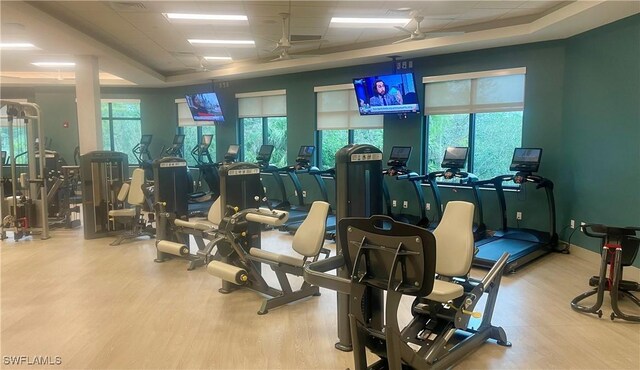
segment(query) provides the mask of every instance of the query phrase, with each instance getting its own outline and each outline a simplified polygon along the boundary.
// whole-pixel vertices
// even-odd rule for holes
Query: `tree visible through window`
[[[107,150],[122,152],[127,154],[129,164],[135,164],[138,162],[132,152],[132,148],[139,143],[142,134],[141,129],[141,124],[140,105],[139,101],[107,101],[101,102],[102,120],[103,148]]]
[[[278,167],[283,167],[287,165],[287,117],[254,117],[252,118],[241,118],[242,134],[242,151],[241,156],[248,162],[254,162],[257,154],[260,148],[263,144],[269,144],[274,146],[274,149],[271,160],[272,164]]]
[[[353,130],[322,130],[319,134],[320,162],[320,167],[324,170],[335,167],[335,155],[337,151],[348,144],[369,144],[383,150],[383,129],[357,129]]]
[[[469,146],[471,155],[467,168],[467,172],[472,172],[480,179],[489,179],[509,172],[509,168],[514,148],[522,146],[522,133],[524,102],[525,68],[515,68],[506,70],[479,72],[442,76],[425,77],[425,104],[427,115],[427,172],[439,171],[445,149],[450,146]]]

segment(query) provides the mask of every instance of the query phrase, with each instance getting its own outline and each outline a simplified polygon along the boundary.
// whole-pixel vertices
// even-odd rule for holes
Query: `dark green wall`
[[[564,89],[563,140],[562,147],[564,154],[563,168],[568,188],[564,195],[570,200],[566,205],[566,213],[577,222],[600,223],[622,226],[640,225],[640,16],[636,15],[610,25],[577,36],[567,41]],[[593,250],[598,250],[598,241],[576,233],[571,242]]]
[[[640,16],[637,15],[565,40],[529,44],[413,59],[419,99],[423,101],[421,78],[427,76],[518,67],[527,67],[523,132],[523,146],[541,146],[544,150],[540,174],[555,181],[559,232],[569,224],[569,220],[623,224],[640,224],[640,64]],[[221,158],[228,145],[238,142],[236,93],[280,89],[287,89],[288,131],[288,160],[293,161],[300,145],[313,144],[315,132],[315,86],[349,83],[353,77],[393,72],[389,62],[268,77],[225,81],[191,86],[160,89],[122,88],[102,88],[102,97],[141,98],[143,133],[153,133],[152,154],[157,154],[161,146],[170,142],[175,132],[177,114],[174,100],[188,93],[216,90],[227,121],[217,127],[217,158]],[[393,145],[413,145],[414,151],[409,166],[419,171],[424,160],[423,144],[424,119],[421,115],[400,119],[394,116],[385,117],[384,147],[386,156]],[[519,226],[547,229],[547,211],[544,193],[528,186],[524,191],[507,193],[509,223],[515,225],[515,211],[523,211],[524,219]],[[56,97],[45,89],[9,89],[2,90],[2,96],[33,97],[41,104],[62,112],[45,114],[45,121],[52,119],[51,127],[76,111],[68,101],[75,91],[70,90],[69,97]],[[482,191],[489,228],[497,228],[499,224],[495,191]],[[396,181],[389,181],[392,193],[405,195],[397,200],[410,200],[410,212],[417,213],[410,186]],[[470,191],[443,189],[443,199],[471,199]],[[576,233],[571,241],[595,250],[597,245]],[[428,203],[432,201],[429,188],[424,188]],[[570,230],[564,230],[560,237],[567,240]],[[70,145],[77,146],[77,139],[69,138]],[[317,194],[311,189],[309,198],[316,198]]]

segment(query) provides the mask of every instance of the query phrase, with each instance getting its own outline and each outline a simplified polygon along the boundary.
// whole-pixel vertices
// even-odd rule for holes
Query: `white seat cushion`
[[[176,226],[188,228],[205,231],[216,227],[216,225],[208,221],[204,220],[190,221],[186,221],[178,219],[177,218],[174,222]]]
[[[427,297],[427,299],[439,302],[444,303],[459,297],[463,295],[464,291],[462,285],[445,281],[439,280],[435,280],[432,292]]]
[[[250,248],[250,255],[259,258],[274,262],[281,263],[293,266],[302,267],[304,263],[303,259],[298,258],[286,255],[284,255],[260,249],[254,248]]]
[[[137,211],[133,208],[125,208],[127,209],[110,210],[108,214],[112,217],[135,217]]]

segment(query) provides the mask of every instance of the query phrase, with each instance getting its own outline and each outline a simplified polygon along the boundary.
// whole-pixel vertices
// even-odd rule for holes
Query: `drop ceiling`
[[[213,80],[224,80],[305,71],[383,61],[393,54],[406,58],[565,38],[640,12],[640,2],[634,1],[193,1],[168,1],[117,2],[97,1],[40,1],[36,2],[2,1],[0,5],[1,17],[0,38],[2,42],[32,42],[37,50],[0,50],[0,82],[3,86],[24,85],[56,85],[73,84],[73,68],[46,70],[30,63],[46,61],[74,61],[77,55],[95,55],[98,59],[101,72],[101,84],[158,87],[193,84]],[[414,15],[423,17],[419,27],[428,35],[423,40],[394,43],[410,35],[392,25],[375,24],[366,27],[338,26],[331,23],[331,17],[374,17],[411,19]],[[247,15],[247,21],[199,21],[169,20],[164,13],[226,14]],[[256,43],[247,47],[193,46],[187,39],[251,39]],[[277,59],[282,52],[277,43],[283,36],[283,15],[287,13],[284,34],[292,40],[311,39],[315,41],[292,45],[287,51],[291,58]],[[206,61],[205,56],[231,56],[232,61]],[[400,25],[411,31],[416,29],[416,21]]]

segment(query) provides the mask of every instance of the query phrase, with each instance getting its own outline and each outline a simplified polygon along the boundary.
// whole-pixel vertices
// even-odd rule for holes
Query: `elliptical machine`
[[[183,150],[185,135],[181,134],[176,134],[171,145],[171,146],[165,148],[164,145],[161,151],[161,157],[176,157],[183,158]]]
[[[140,168],[144,169],[145,173],[145,179],[151,181],[153,178],[152,159],[151,155],[149,151],[149,147],[152,141],[152,135],[148,134],[143,134],[141,137],[140,142],[132,148],[132,152],[134,156],[138,162]]]

